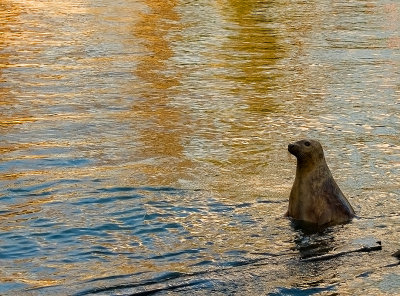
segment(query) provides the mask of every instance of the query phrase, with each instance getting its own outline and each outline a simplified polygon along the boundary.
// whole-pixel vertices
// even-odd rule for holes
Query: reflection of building
[[[13,82],[11,82],[5,73],[11,69],[16,67],[11,59],[14,57],[13,47],[20,37],[21,33],[16,30],[19,15],[22,13],[22,8],[12,2],[8,2],[7,5],[0,5],[0,13],[1,17],[0,22],[0,136],[3,140],[0,144],[0,160],[2,160],[4,154],[23,148],[28,145],[17,145],[13,143],[11,144],[2,137],[7,134],[14,126],[32,120],[32,116],[30,114],[30,110],[21,110],[15,106],[18,102],[13,87]],[[3,171],[0,175],[0,179],[13,179],[17,178],[18,174]]]
[[[176,1],[168,1],[146,0],[146,5],[150,8],[150,13],[141,13],[139,21],[133,26],[133,33],[144,50],[140,56],[134,74],[138,79],[137,84],[133,86],[132,91],[137,98],[132,107],[132,129],[139,134],[138,139],[140,143],[137,147],[135,153],[137,157],[146,160],[140,168],[148,178],[147,182],[159,185],[176,183],[180,179],[186,179],[185,173],[190,163],[184,156],[184,142],[188,133],[187,116],[182,106],[172,106],[172,98],[175,93],[174,87],[179,85],[179,73],[174,69],[173,74],[168,74],[169,66],[168,61],[173,55],[170,43],[179,28],[176,24],[180,17],[175,10]]]
[[[21,8],[11,2],[6,5],[0,5],[0,14],[2,17],[0,21],[0,134],[1,134],[13,125],[18,124],[25,119],[20,117],[23,114],[17,114],[13,106],[15,103],[15,98],[12,92],[12,90],[3,72],[12,66],[10,59],[14,54],[8,49],[18,37],[18,33],[14,28],[18,22],[18,16],[21,12]]]
[[[252,98],[256,100],[255,105],[265,104],[264,108],[258,105],[259,109],[269,110],[274,107],[266,105],[273,103],[267,100],[261,101],[256,99],[262,98],[277,86],[276,78],[278,74],[275,67],[279,59],[283,58],[285,54],[285,49],[279,41],[282,37],[273,22],[275,15],[266,13],[270,11],[258,1],[228,1],[228,3],[220,7],[221,14],[225,16],[228,21],[234,24],[236,34],[231,35],[226,41],[220,55],[226,55],[230,53],[229,59],[225,59],[226,67],[234,67],[233,71],[227,72],[227,75],[232,72],[236,74],[233,76],[228,76],[225,78],[235,80],[238,84],[238,92],[242,91],[250,101],[250,106]]]

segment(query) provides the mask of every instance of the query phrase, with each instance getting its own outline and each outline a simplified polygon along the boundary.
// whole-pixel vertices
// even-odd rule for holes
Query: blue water
[[[217,1],[144,0],[140,1],[42,1],[19,0],[0,4],[0,294],[31,295],[334,295],[400,295],[398,260],[390,255],[399,249],[400,213],[400,38],[400,4],[393,0],[375,1]],[[332,227],[320,233],[310,233],[298,228],[284,217],[295,172],[295,160],[287,151],[288,143],[307,137],[318,138],[324,147],[327,161],[337,182],[357,212],[357,218],[347,225]],[[304,259],[376,246],[381,241],[382,251],[352,252],[330,260],[308,261]]]

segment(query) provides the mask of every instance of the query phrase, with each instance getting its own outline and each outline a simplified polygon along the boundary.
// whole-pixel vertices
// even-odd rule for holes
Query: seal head
[[[354,211],[350,204],[336,183],[326,163],[322,146],[317,140],[306,139],[288,145],[288,151],[297,158],[297,164],[295,181],[292,187],[289,199],[289,207],[287,215],[295,219],[319,225],[330,225],[344,223],[350,221],[355,215]]]

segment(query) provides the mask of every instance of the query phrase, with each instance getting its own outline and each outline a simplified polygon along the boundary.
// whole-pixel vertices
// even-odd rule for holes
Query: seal
[[[286,215],[294,219],[322,226],[326,226],[345,223],[351,220],[355,215],[354,210],[336,183],[331,173],[325,160],[323,149],[320,143],[315,140],[303,140],[288,145],[288,151],[297,158],[297,164],[295,180],[290,193],[288,211]]]

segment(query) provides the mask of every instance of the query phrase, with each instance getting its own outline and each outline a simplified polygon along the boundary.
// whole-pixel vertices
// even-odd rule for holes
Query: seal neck
[[[324,170],[317,169],[322,167],[324,168],[328,168],[324,157],[321,158],[317,160],[315,159],[304,159],[298,158],[297,160],[296,175],[299,176],[303,176],[309,174],[307,173],[316,172],[323,172]]]

